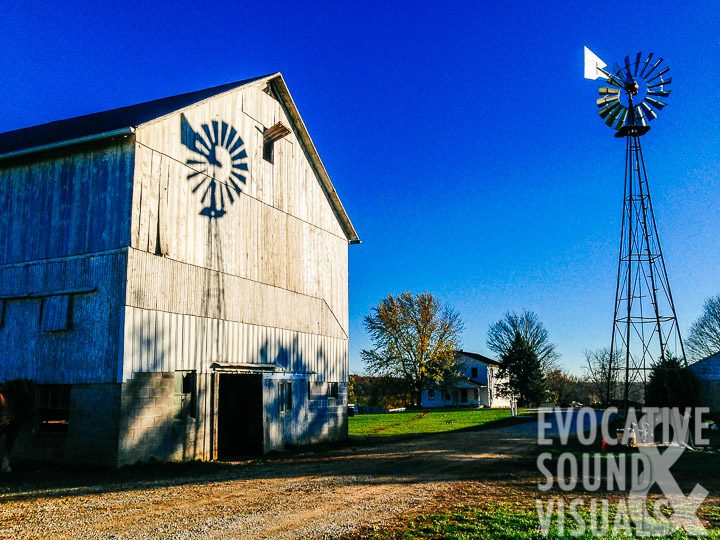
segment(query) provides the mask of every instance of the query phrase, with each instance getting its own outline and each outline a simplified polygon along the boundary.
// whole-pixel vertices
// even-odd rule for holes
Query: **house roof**
[[[690,365],[689,368],[698,379],[709,381],[720,381],[720,352],[717,353],[706,358],[698,361]]]
[[[461,350],[456,350],[455,353],[456,357],[462,355],[489,365],[499,366],[500,362],[498,361],[477,353]]]
[[[330,203],[350,243],[359,243],[359,238],[342,204],[325,168],[281,74],[274,73],[187,93],[105,111],[47,123],[7,132],[0,134],[0,159],[8,158],[44,150],[56,145],[80,144],[94,138],[117,135],[124,130],[129,130],[221,94],[250,84],[262,82],[272,84],[294,124],[296,134],[305,147],[309,158],[316,171]]]
[[[487,385],[483,385],[472,380],[467,378],[463,378],[454,385],[454,388],[481,388]]]

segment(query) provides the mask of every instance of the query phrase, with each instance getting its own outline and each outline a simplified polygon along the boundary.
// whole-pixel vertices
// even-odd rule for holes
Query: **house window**
[[[291,411],[293,403],[292,396],[292,382],[280,382],[280,413]]]
[[[178,418],[196,418],[197,379],[196,371],[177,371],[175,374],[175,394],[177,402]]]
[[[2,328],[4,324],[5,310],[6,301],[4,299],[0,299],[0,328]]]
[[[476,367],[472,367],[471,370],[471,378],[475,379],[478,378],[478,368]]]
[[[66,385],[53,384],[51,385],[37,385],[37,406],[36,408],[39,430],[43,432],[66,433],[69,427],[70,400],[71,386]]]
[[[442,391],[442,400],[444,401],[448,401],[450,400],[450,396],[448,391]]]
[[[69,330],[70,326],[70,305],[71,303],[69,295],[61,295],[57,296],[51,296],[43,298],[41,306],[41,332],[57,332]]]
[[[468,389],[462,389],[461,392],[461,402],[463,403],[467,403],[468,401]]]
[[[429,391],[428,389],[428,398],[430,401],[434,401],[435,399],[435,391],[434,389],[430,389]]]

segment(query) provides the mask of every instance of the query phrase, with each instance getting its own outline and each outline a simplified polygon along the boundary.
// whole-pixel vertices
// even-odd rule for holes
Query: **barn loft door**
[[[218,398],[217,453],[218,459],[231,459],[242,456],[255,455],[262,453],[264,436],[263,424],[262,375],[256,374],[221,374],[219,378]]]

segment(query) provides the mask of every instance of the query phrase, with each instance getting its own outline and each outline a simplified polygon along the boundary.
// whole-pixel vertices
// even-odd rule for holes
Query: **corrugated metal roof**
[[[0,154],[4,154],[94,135],[129,127],[134,127],[222,93],[269,76],[265,75],[201,90],[114,109],[52,122],[7,132],[0,134]]]

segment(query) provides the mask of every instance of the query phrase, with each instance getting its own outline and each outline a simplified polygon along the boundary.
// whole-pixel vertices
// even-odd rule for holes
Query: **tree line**
[[[458,312],[428,292],[418,293],[404,292],[399,295],[389,294],[378,303],[363,320],[373,346],[360,352],[370,377],[354,376],[351,380],[351,399],[375,406],[420,406],[422,392],[431,388],[452,386],[461,376],[454,352],[460,348],[464,324]],[[585,351],[584,374],[577,376],[564,371],[559,364],[560,356],[545,327],[536,313],[527,310],[520,313],[508,312],[487,330],[486,346],[495,353],[500,363],[498,374],[501,382],[496,390],[500,395],[513,398],[522,406],[535,406],[545,401],[566,406],[573,404],[600,405],[604,403],[609,385],[618,384],[616,380],[609,380],[610,348]],[[696,392],[697,383],[679,359],[667,355],[653,366],[647,390],[647,402],[663,405],[672,395],[676,402],[691,388]],[[685,345],[690,359],[701,359],[720,351],[720,295],[706,300],[702,315],[692,326]],[[642,386],[638,385],[630,390],[639,396]]]

